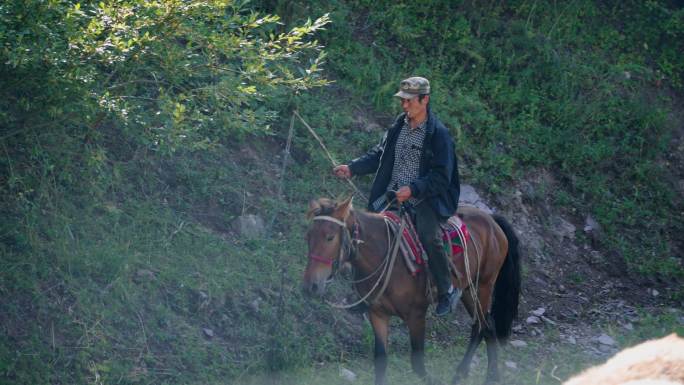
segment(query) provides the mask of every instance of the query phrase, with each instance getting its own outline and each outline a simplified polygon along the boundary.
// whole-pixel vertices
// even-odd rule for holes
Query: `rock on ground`
[[[475,190],[473,186],[465,184],[460,185],[461,192],[460,190],[459,204],[471,205],[481,209],[490,214],[494,211],[489,207]]]

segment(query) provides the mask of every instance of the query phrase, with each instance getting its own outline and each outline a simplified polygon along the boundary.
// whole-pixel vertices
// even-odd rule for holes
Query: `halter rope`
[[[382,272],[370,290],[361,298],[357,301],[348,305],[338,304],[326,301],[330,306],[341,309],[347,309],[358,305],[366,301],[373,293],[385,276],[389,277],[398,253],[399,245],[405,222],[402,218],[399,234],[396,238],[394,245],[391,244],[388,227],[388,254],[392,250],[373,273],[357,281],[351,283],[359,283],[364,281],[375,275],[378,271],[382,270]],[[348,233],[350,232],[345,223],[345,222],[333,217],[324,215],[314,216],[313,220],[323,220],[338,224]],[[371,302],[380,297],[385,290],[389,282],[389,278],[386,278],[380,290],[376,293],[375,297]],[[326,263],[332,264],[332,260],[324,259],[317,256],[311,256],[312,259]],[[344,253],[344,245],[341,245],[339,260],[341,260]],[[386,227],[389,226],[386,218],[385,218]]]

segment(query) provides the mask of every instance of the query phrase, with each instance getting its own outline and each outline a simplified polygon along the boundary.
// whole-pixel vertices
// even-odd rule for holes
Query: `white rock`
[[[264,235],[266,230],[264,220],[260,216],[249,214],[245,215],[242,215],[235,219],[232,225],[234,230],[241,236],[245,238],[256,238],[260,237]]]
[[[552,231],[561,239],[566,237],[570,239],[574,239],[575,235],[576,227],[571,223],[559,216],[553,216],[551,219],[552,227]]]
[[[211,338],[212,337],[214,336],[214,333],[212,329],[207,328],[203,328],[203,332],[206,336]]]
[[[584,229],[583,227],[584,232],[588,233],[596,231],[600,231],[600,226],[596,220],[590,215],[588,215],[585,220],[585,224]]]
[[[659,293],[656,289],[652,289],[652,290],[651,294],[655,297],[656,297],[660,294]]]
[[[254,299],[256,300],[251,301],[249,305],[251,309],[255,312],[259,312],[259,307],[261,300],[261,298]]]
[[[518,348],[526,347],[528,345],[525,341],[519,340],[512,340],[509,342],[511,346]]]
[[[515,362],[509,361],[505,361],[505,366],[511,369],[517,369],[517,364]]]
[[[634,330],[633,324],[631,323],[627,323],[622,326],[627,330],[632,331]]]
[[[538,317],[542,316],[546,312],[545,308],[541,307],[531,312],[534,315]]]
[[[570,344],[575,345],[577,344],[577,341],[575,337],[573,336],[569,336],[568,335],[567,340]]]
[[[487,206],[480,196],[475,190],[473,186],[465,184],[461,184],[460,189],[459,202],[468,205],[474,206],[481,209],[489,214],[493,213],[493,210]]]
[[[615,340],[611,337],[606,334],[601,334],[597,339],[598,342],[603,345],[611,346],[615,346],[616,344]]]
[[[350,382],[354,382],[356,380],[357,376],[355,373],[350,370],[343,367],[340,367],[339,372],[339,376],[346,380]]]
[[[473,357],[472,362],[472,366],[475,367],[479,367],[481,363],[481,360],[477,355]]]
[[[556,325],[556,322],[544,316],[539,317],[545,322],[552,325]]]
[[[527,324],[538,324],[541,322],[539,318],[536,316],[531,316],[527,318],[526,321]]]

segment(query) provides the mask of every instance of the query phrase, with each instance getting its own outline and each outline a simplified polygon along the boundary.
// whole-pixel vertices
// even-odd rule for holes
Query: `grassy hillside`
[[[458,139],[463,179],[505,200],[526,177],[547,169],[563,188],[537,193],[552,196],[555,206],[580,222],[590,213],[606,230],[600,246],[628,264],[635,278],[682,279],[682,203],[675,176],[681,174],[681,158],[670,155],[684,83],[684,12],[677,2],[508,2],[504,4],[432,1],[406,4],[380,1],[144,2],[46,2],[37,0],[0,5],[0,239],[0,383],[240,383],[252,381],[255,373],[301,370],[323,362],[365,362],[370,331],[346,319],[352,317],[301,297],[298,286],[305,255],[303,213],[311,197],[348,195],[350,189],[330,176],[330,163],[302,126],[297,124],[289,164],[282,157],[294,107],[319,132],[339,162],[355,156],[380,138],[381,130],[363,131],[369,120],[386,123],[398,109],[392,95],[399,79],[415,74],[429,77],[434,88],[433,107]],[[263,216],[269,232],[261,239],[240,239],[230,225],[242,213]],[[563,376],[586,362],[579,358],[561,370]],[[643,332],[644,337],[657,334],[666,320]],[[435,344],[435,350],[451,352],[449,344]]]
[[[651,273],[679,274],[680,261],[671,247],[682,227],[672,180],[667,177],[678,165],[667,163],[670,140],[676,126],[670,115],[676,101],[663,85],[682,91],[682,42],[672,38],[682,35],[682,10],[662,2],[576,2],[561,5],[544,2],[514,2],[505,6],[468,2],[441,2],[406,4],[378,1],[357,2],[332,16],[336,28],[329,31],[329,67],[339,78],[339,83],[381,111],[390,110],[394,103],[391,97],[398,79],[417,73],[432,79],[434,108],[458,137],[466,180],[477,181],[492,192],[511,191],[517,181],[541,168],[550,169],[565,187],[554,193],[554,200],[579,217],[588,214],[595,216],[608,232],[607,243],[636,269]],[[639,237],[639,222],[647,222],[655,237]],[[634,240],[639,238],[639,248],[631,247]]]

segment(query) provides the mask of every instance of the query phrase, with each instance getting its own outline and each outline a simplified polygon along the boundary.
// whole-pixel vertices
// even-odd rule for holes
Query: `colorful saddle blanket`
[[[403,256],[409,269],[413,275],[421,271],[420,265],[424,265],[427,261],[428,257],[420,241],[414,225],[409,216],[405,215],[406,222],[404,227],[402,239],[399,246]],[[457,216],[453,216],[441,226],[445,250],[448,256],[454,258],[463,252],[465,246],[461,240],[459,232],[463,234],[466,244],[470,238],[466,224]],[[386,211],[382,213],[386,218],[387,222],[395,234],[400,230],[401,218],[394,212],[390,211]]]
[[[470,236],[466,225],[456,214],[448,219],[446,223],[441,226],[443,234],[444,247],[445,247],[447,254],[453,257],[461,254],[464,250],[465,245],[463,243],[458,233],[462,234],[466,244],[470,238]],[[451,250],[448,250],[450,246]]]

